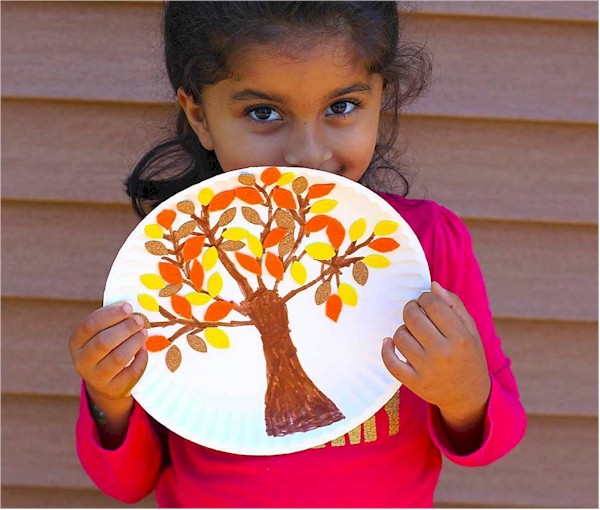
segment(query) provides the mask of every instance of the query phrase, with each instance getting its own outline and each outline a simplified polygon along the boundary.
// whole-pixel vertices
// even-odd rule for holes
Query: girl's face
[[[262,46],[246,51],[239,60],[235,76],[205,87],[202,92],[202,105],[197,105],[179,88],[178,99],[190,123],[205,149],[214,150],[223,170],[227,171],[253,166],[294,166],[314,168],[338,174],[357,181],[362,177],[372,158],[376,142],[383,89],[383,78],[378,74],[369,74],[362,63],[350,61],[350,47],[336,43],[322,43],[299,54],[287,55],[270,46]]]

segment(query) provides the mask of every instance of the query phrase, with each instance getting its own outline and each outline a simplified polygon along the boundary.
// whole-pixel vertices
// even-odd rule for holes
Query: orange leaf
[[[330,193],[335,186],[335,184],[315,184],[310,186],[308,191],[307,198],[310,199],[315,198],[319,198],[325,196]]]
[[[325,312],[328,317],[336,323],[341,312],[342,306],[342,302],[340,297],[336,294],[332,294],[327,300]]]
[[[170,346],[171,342],[164,336],[157,335],[159,336],[152,336],[148,337],[145,343],[148,351],[153,352],[158,352]]]
[[[333,218],[325,215],[318,215],[311,218],[305,225],[303,230],[307,233],[311,233],[319,231],[329,225]]]
[[[173,284],[179,284],[183,282],[183,278],[180,271],[179,267],[171,263],[167,262],[159,262],[158,265],[160,274],[166,282]]]
[[[388,238],[382,238],[374,240],[368,246],[374,250],[381,252],[389,252],[394,250],[400,246],[394,239]]]
[[[265,185],[270,185],[276,182],[280,178],[281,174],[278,168],[274,167],[269,167],[263,171],[261,175],[261,179]]]
[[[280,258],[273,254],[267,251],[266,257],[265,264],[268,271],[272,276],[278,280],[283,280],[284,269],[283,264]]]
[[[202,287],[204,278],[204,270],[202,265],[198,261],[194,261],[191,268],[190,274],[190,278],[194,286],[196,291],[200,291]]]
[[[263,248],[268,248],[276,245],[280,243],[283,238],[288,234],[288,230],[284,228],[277,227],[268,234],[263,243]]]
[[[210,212],[224,209],[229,206],[234,199],[236,195],[234,190],[229,190],[218,193],[214,196],[208,206],[208,211]]]
[[[345,237],[345,229],[341,223],[336,219],[332,218],[327,228],[326,233],[331,244],[336,251],[338,250]]]
[[[196,258],[201,254],[204,244],[205,240],[205,236],[195,236],[185,241],[183,248],[183,255],[185,262]]]
[[[276,204],[281,208],[294,209],[297,207],[296,202],[293,195],[291,191],[278,187],[273,190],[273,198]]]
[[[160,212],[157,216],[157,222],[164,228],[168,230],[171,228],[172,224],[176,217],[175,211],[168,209]]]
[[[191,305],[189,301],[183,297],[178,295],[172,295],[171,298],[171,305],[173,310],[179,315],[185,318],[192,319],[192,312]]]
[[[242,253],[236,252],[235,255],[238,262],[243,268],[257,275],[261,275],[262,271],[259,263],[256,258]]]
[[[235,308],[235,304],[227,302],[222,301],[218,301],[213,303],[207,308],[204,319],[206,321],[218,321],[226,317],[229,313],[229,312]]]
[[[240,187],[235,190],[236,197],[245,202],[251,205],[254,205],[263,203],[263,198],[260,194],[255,188],[249,187]]]

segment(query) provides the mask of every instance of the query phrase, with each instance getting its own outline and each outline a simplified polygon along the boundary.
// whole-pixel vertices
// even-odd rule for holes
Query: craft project
[[[387,372],[380,355],[382,338],[402,324],[402,309],[407,302],[430,288],[429,272],[421,246],[408,225],[394,209],[376,194],[346,178],[307,168],[259,167],[226,173],[182,191],[153,211],[136,227],[119,252],[108,277],[104,298],[105,304],[127,299],[143,319],[149,334],[146,344],[150,355],[146,371],[132,393],[149,414],[179,435],[208,447],[234,453],[259,455],[287,453],[317,446],[345,434],[372,416],[398,390],[400,383]]]

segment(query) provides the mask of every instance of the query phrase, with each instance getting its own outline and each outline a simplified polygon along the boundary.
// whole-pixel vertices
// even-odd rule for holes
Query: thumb
[[[458,296],[454,293],[449,291],[443,287],[437,282],[433,281],[431,288],[433,293],[442,299],[454,312],[464,324],[470,332],[472,334],[477,337],[479,336],[477,328],[473,319]]]

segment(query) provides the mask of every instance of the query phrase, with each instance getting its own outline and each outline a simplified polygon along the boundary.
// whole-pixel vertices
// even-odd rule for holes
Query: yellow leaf
[[[157,239],[163,238],[164,236],[163,228],[156,224],[149,224],[151,225],[146,225],[144,229],[145,234],[150,238]]]
[[[243,240],[251,234],[246,229],[239,227],[233,227],[226,230],[222,233],[222,238],[229,240],[236,241]]]
[[[350,239],[354,242],[358,240],[365,233],[366,229],[366,220],[362,218],[355,221],[351,226],[349,230],[349,235]]]
[[[223,287],[223,281],[221,275],[218,273],[214,273],[209,279],[207,285],[208,294],[213,298],[217,296],[221,291]]]
[[[201,292],[194,292],[186,295],[185,298],[193,305],[203,305],[208,303],[212,299],[207,293]]]
[[[294,261],[291,266],[291,273],[292,277],[298,284],[302,285],[305,283],[307,275],[306,269],[302,263],[298,261]]]
[[[216,348],[225,349],[230,347],[230,340],[228,336],[225,332],[218,328],[206,328],[204,331],[207,342],[212,346]]]
[[[138,301],[141,306],[146,310],[155,312],[159,310],[159,305],[155,298],[147,294],[139,294],[138,297]]]
[[[263,253],[263,247],[259,239],[253,235],[249,234],[247,238],[248,242],[248,247],[255,257],[259,258],[262,257]]]
[[[295,176],[293,172],[287,172],[283,174],[282,174],[280,178],[278,179],[277,184],[277,185],[282,186],[286,185],[290,183],[294,180]]]
[[[140,280],[144,286],[150,289],[155,290],[163,289],[166,285],[163,279],[157,275],[153,274],[145,274],[140,276]]]
[[[341,283],[338,287],[338,294],[343,303],[350,306],[356,306],[358,301],[358,296],[356,290],[350,285],[345,283]]]
[[[379,222],[375,225],[374,232],[375,235],[380,236],[390,235],[396,231],[399,225],[398,223],[390,220],[384,220]]]
[[[207,206],[210,202],[214,196],[214,193],[212,189],[208,188],[204,188],[199,192],[198,199],[202,205]]]
[[[319,261],[331,259],[336,253],[334,249],[329,245],[325,243],[319,242],[308,245],[305,249],[308,255],[314,259]]]
[[[364,257],[362,261],[366,265],[373,268],[383,268],[388,266],[391,264],[388,258],[382,255],[375,254],[369,255]]]
[[[217,262],[218,258],[218,252],[215,246],[211,246],[205,253],[202,260],[202,265],[206,271],[210,270],[214,267]]]
[[[310,213],[319,214],[324,214],[329,212],[335,208],[338,202],[332,199],[323,199],[319,200],[312,205],[309,211]]]

